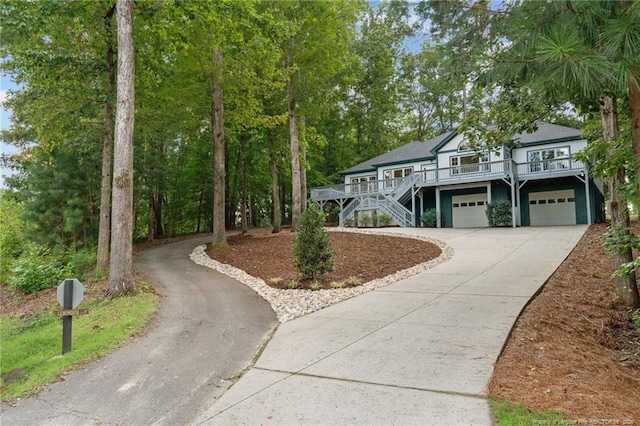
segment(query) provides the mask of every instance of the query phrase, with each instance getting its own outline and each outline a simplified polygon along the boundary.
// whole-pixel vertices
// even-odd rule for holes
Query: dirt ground
[[[383,277],[432,259],[440,255],[441,251],[439,247],[427,242],[409,238],[342,232],[330,232],[330,239],[334,252],[335,268],[332,272],[318,276],[316,280],[321,288],[331,288],[331,282],[343,282],[352,277],[357,277],[361,283]],[[310,280],[300,280],[297,272],[294,267],[292,250],[293,244],[293,234],[288,230],[284,230],[277,234],[267,232],[238,235],[228,238],[229,247],[206,250],[210,257],[223,263],[229,264],[265,281],[269,285],[278,288],[285,288],[290,281],[297,280],[300,284],[299,289],[308,289],[314,282]],[[273,283],[271,278],[280,278],[279,283]]]
[[[490,387],[490,395],[535,408],[562,411],[572,420],[604,420],[608,422],[584,424],[624,424],[628,420],[634,420],[636,425],[640,424],[640,339],[632,324],[628,310],[616,302],[615,288],[611,278],[613,263],[602,247],[601,234],[606,231],[606,225],[598,224],[591,227],[566,260],[548,281],[543,290],[529,305],[518,320],[504,351],[496,365]],[[640,232],[640,226],[635,222],[635,233]]]

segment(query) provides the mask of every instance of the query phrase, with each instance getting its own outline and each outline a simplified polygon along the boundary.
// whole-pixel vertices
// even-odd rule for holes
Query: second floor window
[[[529,172],[531,173],[564,169],[569,168],[570,154],[570,150],[568,146],[564,147],[552,148],[532,151],[527,151],[527,158],[529,163]]]
[[[385,188],[392,188],[396,186],[398,181],[407,176],[411,175],[413,172],[413,168],[411,167],[409,168],[405,168],[389,170],[385,170],[384,172]]]
[[[462,156],[450,157],[451,174],[472,173],[482,171],[489,171],[488,156],[489,155],[482,153],[472,155]]]

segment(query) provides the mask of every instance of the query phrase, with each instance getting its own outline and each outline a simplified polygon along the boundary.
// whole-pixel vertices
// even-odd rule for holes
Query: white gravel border
[[[453,248],[447,245],[442,241],[423,236],[399,234],[380,231],[364,230],[353,228],[326,228],[332,232],[350,232],[377,235],[382,235],[400,238],[411,238],[432,243],[441,248],[442,254],[434,259],[397,272],[388,276],[370,281],[357,287],[346,287],[342,289],[302,290],[281,290],[270,287],[261,279],[252,276],[244,271],[227,264],[212,259],[205,253],[206,245],[196,246],[189,258],[197,264],[208,267],[237,280],[247,285],[268,302],[276,314],[281,323],[303,316],[340,302],[415,275],[450,259],[454,253]]]

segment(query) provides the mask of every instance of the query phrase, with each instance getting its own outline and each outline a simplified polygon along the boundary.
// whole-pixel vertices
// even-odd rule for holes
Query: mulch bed
[[[568,419],[615,421],[607,424],[624,424],[625,419],[640,422],[640,337],[635,330],[628,310],[616,300],[615,287],[610,277],[614,269],[612,260],[603,250],[601,236],[606,230],[606,224],[597,224],[590,228],[567,259],[548,281],[543,290],[529,305],[518,320],[504,351],[496,365],[490,385],[490,395],[535,408],[565,412]],[[640,226],[635,222],[635,232],[640,231]]]
[[[334,252],[335,271],[316,277],[320,288],[331,288],[331,282],[342,282],[352,277],[356,277],[363,283],[392,274],[398,271],[435,258],[441,254],[441,249],[434,244],[410,238],[341,232],[330,232],[330,239]],[[208,248],[207,253],[211,258],[243,270],[253,276],[260,278],[273,287],[278,288],[285,288],[290,281],[297,280],[300,284],[300,289],[309,288],[315,281],[301,279],[294,266],[293,248],[293,235],[288,229],[276,234],[266,232],[233,236],[228,238],[228,247],[212,249]],[[272,283],[272,278],[281,278],[279,283]]]

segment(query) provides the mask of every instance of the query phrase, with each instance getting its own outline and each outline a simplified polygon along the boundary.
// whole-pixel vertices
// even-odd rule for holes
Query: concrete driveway
[[[475,229],[395,229],[399,233],[418,233],[442,240],[456,249],[451,260],[410,278],[281,325],[253,368],[193,423],[195,424],[252,424],[294,425],[307,424],[490,425],[492,420],[487,397],[487,388],[495,362],[521,310],[566,257],[586,230],[586,226]]]

